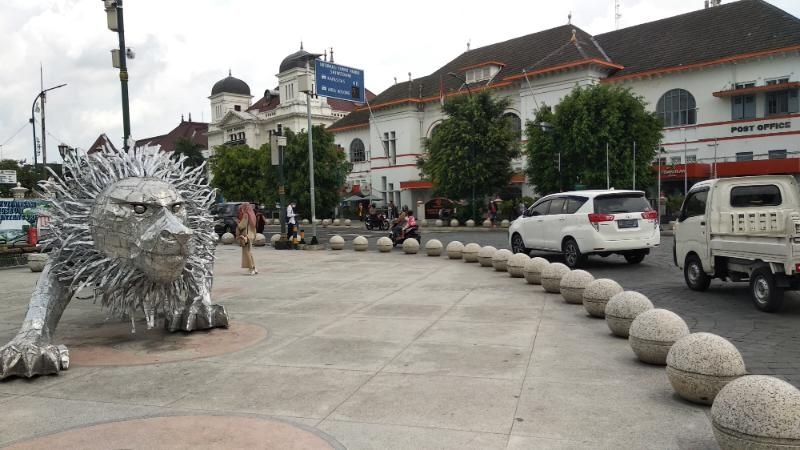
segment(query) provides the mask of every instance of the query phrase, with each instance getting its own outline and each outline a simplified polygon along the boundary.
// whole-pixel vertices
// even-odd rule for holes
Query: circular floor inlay
[[[231,322],[229,329],[219,328],[190,332],[168,332],[160,326],[147,331],[138,323],[136,333],[131,333],[130,323],[118,322],[109,322],[96,326],[79,327],[73,326],[58,330],[55,342],[69,347],[71,364],[77,366],[108,366],[141,365],[188,360],[232,353],[249,347],[263,340],[267,335],[267,330],[260,326],[245,322]]]
[[[342,449],[341,444],[318,430],[281,421],[247,417],[225,416],[166,416],[106,423],[68,430],[18,443],[6,448],[16,450],[50,448],[79,449],[233,449],[284,449],[289,450]]]

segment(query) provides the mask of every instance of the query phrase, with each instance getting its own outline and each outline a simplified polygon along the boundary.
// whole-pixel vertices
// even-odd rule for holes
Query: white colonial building
[[[331,126],[338,144],[347,150],[355,168],[348,178],[353,185],[370,185],[374,196],[411,206],[432,196],[431,183],[421,178],[415,163],[424,150],[422,143],[443,118],[440,102],[448,97],[484,90],[512,100],[507,112],[519,125],[533,119],[541,104],[555,105],[577,86],[611,82],[629,88],[642,97],[664,122],[662,182],[666,190],[683,190],[684,177],[689,184],[708,177],[774,173],[800,174],[800,119],[798,99],[800,84],[800,20],[762,0],[742,0],[594,36],[570,24],[465,52],[427,76],[392,86],[370,101],[371,109],[360,108]],[[530,188],[524,180],[521,160],[514,163],[518,173],[511,181],[522,185],[522,194],[530,195]]]
[[[310,74],[313,81],[314,67],[314,60],[320,56],[304,51],[301,44],[300,50],[288,56],[281,62],[277,76],[279,85],[275,90],[267,89],[262,97],[253,104],[250,88],[247,83],[231,75],[217,82],[213,87],[209,97],[211,110],[211,122],[208,128],[208,147],[213,152],[214,147],[226,144],[243,144],[253,148],[258,148],[269,142],[269,132],[277,129],[279,124],[294,131],[302,131],[308,127],[307,110],[308,95],[299,91],[298,80],[301,76]],[[329,126],[355,109],[359,105],[349,102],[319,97],[311,99],[312,124]],[[367,90],[368,99],[373,95]]]

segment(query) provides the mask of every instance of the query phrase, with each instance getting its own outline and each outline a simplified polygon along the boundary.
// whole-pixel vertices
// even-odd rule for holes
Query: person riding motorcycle
[[[393,235],[395,238],[399,237],[406,227],[407,223],[407,214],[406,210],[403,210],[395,221],[392,230]]]

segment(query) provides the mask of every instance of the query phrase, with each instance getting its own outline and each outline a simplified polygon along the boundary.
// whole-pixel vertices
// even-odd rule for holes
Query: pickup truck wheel
[[[570,238],[565,241],[563,245],[563,252],[565,263],[570,269],[574,269],[580,267],[586,261],[586,257],[580,251],[579,247],[577,243],[574,239]]]
[[[687,257],[684,269],[685,282],[690,289],[697,291],[704,291],[708,289],[711,279],[704,271],[700,259],[696,256],[692,255]]]
[[[752,299],[757,309],[766,312],[774,312],[780,309],[782,305],[784,297],[784,290],[775,284],[775,279],[769,268],[762,267],[752,272],[750,279],[750,286]]]

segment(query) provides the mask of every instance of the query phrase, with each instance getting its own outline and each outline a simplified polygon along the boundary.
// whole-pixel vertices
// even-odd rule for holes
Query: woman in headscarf
[[[255,265],[254,258],[252,254],[252,246],[256,233],[256,215],[250,203],[242,203],[238,210],[237,236],[237,240],[242,248],[242,254],[241,267],[249,269],[250,276],[258,273]]]

